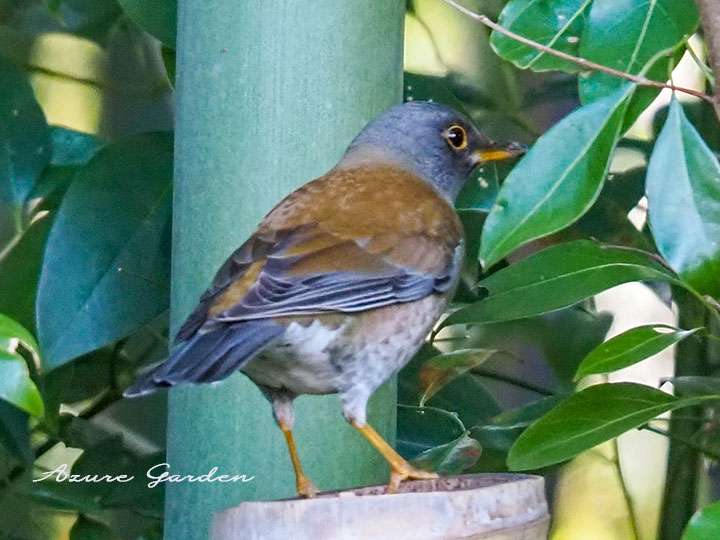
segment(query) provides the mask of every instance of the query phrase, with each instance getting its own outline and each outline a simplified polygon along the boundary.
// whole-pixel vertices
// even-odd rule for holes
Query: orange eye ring
[[[449,127],[444,133],[444,136],[449,145],[455,150],[460,151],[468,147],[468,139],[466,129],[460,125],[454,124]]]

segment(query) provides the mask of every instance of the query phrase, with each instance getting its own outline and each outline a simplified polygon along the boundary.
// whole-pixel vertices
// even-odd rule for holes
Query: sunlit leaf
[[[46,367],[52,369],[76,357],[105,345],[128,334],[167,308],[169,267],[168,261],[172,158],[172,139],[166,134],[143,134],[104,148],[77,174],[63,201],[48,239],[39,287],[37,304],[38,330]]]
[[[482,449],[479,442],[465,434],[446,444],[429,449],[423,452],[412,460],[412,464],[418,468],[446,475],[459,474],[471,467],[477,462],[481,455]]]
[[[580,37],[591,0],[578,0],[544,1],[510,0],[503,10],[498,21],[501,26],[525,37],[557,50],[577,56]],[[573,72],[580,70],[577,64],[569,62],[522,44],[517,41],[498,32],[492,32],[491,44],[498,55],[512,62],[521,69],[531,69],[538,71],[557,69]]]
[[[0,313],[0,349],[11,350],[15,350],[11,340],[18,340],[25,350],[31,354],[38,364],[39,352],[39,348],[34,336],[26,329],[16,321]]]
[[[693,33],[698,23],[698,16],[694,3],[683,0],[615,0],[611,2],[593,2],[580,42],[579,56],[603,65],[633,74],[641,74],[662,55],[669,53],[688,36]],[[588,103],[614,92],[624,83],[621,78],[598,72],[580,78],[580,94],[583,102]],[[663,81],[667,78],[667,72],[658,74]]]
[[[485,299],[455,311],[441,323],[441,327],[457,324],[497,322],[529,317],[567,307],[612,287],[627,282],[653,280],[676,282],[677,278],[666,268],[648,254],[637,250],[605,246],[586,240],[579,240],[550,247],[493,274],[478,284],[490,294]]]
[[[687,119],[679,102],[673,100],[664,126],[658,138],[649,163],[646,187],[649,204],[649,221],[658,249],[670,266],[687,282],[702,293],[720,296],[720,162]]]
[[[541,468],[567,460],[586,450],[646,423],[662,413],[712,400],[720,400],[720,394],[687,398],[678,398],[651,387],[633,383],[616,383],[592,386],[572,395],[534,423],[519,437],[511,449],[508,458],[508,466],[513,470],[524,470]]]
[[[479,256],[484,267],[488,268],[525,243],[561,230],[580,218],[590,207],[599,195],[607,172],[610,156],[618,139],[626,103],[633,90],[633,86],[626,86],[612,95],[576,110],[559,122],[539,139],[524,158],[516,165],[505,181],[484,226]]]
[[[20,206],[25,202],[40,174],[51,158],[49,133],[43,112],[36,101],[26,75],[13,66],[0,59],[0,141],[0,198],[13,205]]]
[[[663,325],[649,325],[633,328],[612,338],[591,351],[583,360],[579,367],[575,376],[575,381],[592,374],[606,373],[627,367],[650,357],[688,337],[702,329],[683,330],[671,328]]]
[[[498,351],[487,349],[462,349],[438,355],[424,362],[419,373],[419,382],[422,393],[420,403],[421,407],[434,395],[449,383],[469,370],[482,364]]]
[[[21,355],[4,350],[0,350],[0,398],[33,416],[40,418],[43,414],[43,403],[39,391],[30,376],[26,361]]]
[[[716,538],[720,538],[720,501],[717,501],[704,507],[694,514],[683,533],[682,540],[707,540]]]

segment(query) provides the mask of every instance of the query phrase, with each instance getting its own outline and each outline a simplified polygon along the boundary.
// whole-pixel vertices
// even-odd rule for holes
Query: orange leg
[[[370,443],[387,461],[391,468],[391,475],[388,487],[388,492],[392,493],[396,492],[401,482],[407,479],[417,479],[415,480],[439,478],[437,474],[415,468],[411,465],[394,450],[369,424],[361,425],[353,421],[351,425],[359,431]]]
[[[311,480],[304,473],[298,454],[292,431],[283,421],[278,421],[278,425],[284,434],[296,478],[296,488],[298,495],[302,497],[311,498],[316,495],[318,490]]]

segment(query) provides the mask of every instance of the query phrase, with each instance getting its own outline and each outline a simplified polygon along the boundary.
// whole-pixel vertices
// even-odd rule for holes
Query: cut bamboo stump
[[[215,514],[211,539],[216,540],[368,540],[546,540],[549,518],[543,479],[537,476],[510,474],[474,474],[428,480],[406,482],[402,484],[399,493],[387,494],[385,486],[374,486],[338,492],[326,492],[313,499],[295,499],[261,502],[247,502]]]

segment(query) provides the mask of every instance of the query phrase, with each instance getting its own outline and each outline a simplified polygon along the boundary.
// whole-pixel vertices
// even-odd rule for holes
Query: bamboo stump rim
[[[548,508],[544,491],[544,479],[540,476],[505,473],[480,473],[404,482],[397,493],[388,494],[385,484],[350,489],[323,492],[313,499],[292,498],[272,501],[248,501],[215,514],[211,539],[272,540],[291,537],[301,540],[362,540],[366,539],[419,540],[539,540],[547,538],[549,523]]]

